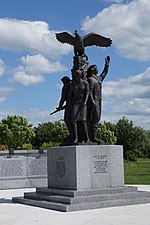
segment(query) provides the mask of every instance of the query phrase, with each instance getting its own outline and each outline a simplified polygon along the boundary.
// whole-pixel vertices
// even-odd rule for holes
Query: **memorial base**
[[[78,191],[68,190],[55,189],[45,188],[36,188],[36,192],[30,193],[24,193],[24,197],[14,197],[12,200],[13,202],[38,207],[54,210],[65,212],[94,209],[110,207],[130,205],[150,203],[150,192],[146,192],[140,191],[135,187],[125,186],[126,187],[118,188],[103,189],[95,190]]]
[[[124,184],[124,177],[123,154],[123,150],[122,146],[108,145],[83,145],[79,146],[71,146],[55,147],[49,148],[47,152],[48,156],[48,188],[57,188],[66,189],[81,190],[106,188],[117,187],[122,187]]]
[[[136,187],[132,187],[124,186],[124,178],[123,155],[123,150],[122,146],[109,145],[85,146],[71,146],[53,147],[48,149],[48,187],[44,188],[37,188],[35,193],[25,193],[23,197],[17,197],[13,198],[13,202],[15,202],[45,208],[67,212],[68,211],[74,211],[109,207],[127,205],[150,203],[150,192],[146,192],[138,191]]]

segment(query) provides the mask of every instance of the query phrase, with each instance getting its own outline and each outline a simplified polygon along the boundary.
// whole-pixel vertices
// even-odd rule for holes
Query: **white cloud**
[[[4,102],[4,100],[5,102],[7,98],[5,97],[15,91],[13,88],[4,87],[0,87],[0,103]]]
[[[59,119],[53,119],[56,117],[51,117],[50,114],[50,110],[47,109],[33,108],[28,107],[28,108],[20,112],[19,114],[23,116],[29,120],[33,125],[34,126],[36,126],[41,123],[45,123],[51,121],[55,121]]]
[[[33,108],[28,106],[24,109],[14,109],[10,108],[8,109],[4,109],[0,110],[0,121],[5,118],[9,115],[19,115],[24,117],[27,118],[30,123],[34,125],[32,126],[38,126],[38,124],[45,123],[51,121],[51,122],[56,121],[63,118],[63,115],[64,111],[61,111],[56,114],[55,114],[52,116],[50,116],[50,112],[52,112],[48,109]]]
[[[61,72],[66,70],[68,69],[59,62],[58,61],[52,62],[50,60],[43,56],[39,54],[35,55],[31,55],[33,56],[28,55],[21,58],[21,61],[22,65],[18,66],[14,71],[14,73],[10,81],[17,82],[21,84],[26,86],[31,85],[37,84],[42,82],[45,80],[43,75],[56,72]]]
[[[21,71],[17,70],[14,74],[12,78],[11,79],[12,82],[17,82],[25,86],[34,85],[40,83],[44,81],[44,77],[41,75],[31,75],[27,74],[23,71]]]
[[[141,119],[141,115],[127,115],[126,118],[131,121],[133,121],[134,126],[138,126],[147,130],[150,130],[150,124],[149,126],[150,117],[148,116],[143,116]],[[126,115],[122,114],[117,114],[115,113],[107,114],[106,115],[105,110],[102,115],[102,120],[100,121],[104,122],[102,121],[107,121],[108,123],[108,121],[113,123],[117,123],[119,119],[120,119],[124,116]]]
[[[9,115],[15,115],[16,114],[16,110],[14,109],[9,108],[7,109],[0,110],[0,121],[5,118]]]
[[[21,58],[21,61],[26,71],[30,73],[39,74],[52,73],[57,72],[61,72],[66,70],[68,69],[59,62],[60,61],[51,62],[45,57],[39,54],[35,55],[31,55],[33,56],[28,55]]]
[[[71,50],[71,46],[70,46],[66,44],[62,44],[56,40],[55,36],[55,32],[54,30],[49,30],[49,27],[47,23],[42,21],[30,21],[11,19],[0,19],[0,48],[5,50],[18,51],[27,51],[31,53],[39,53],[44,55],[48,57],[58,57],[62,55],[66,55]]]
[[[103,113],[101,114],[104,114],[103,119],[109,121],[115,120],[115,122],[120,118],[123,116],[126,116],[138,125],[147,129],[150,129],[150,124],[146,122],[149,120],[150,122],[150,87],[149,89],[150,83],[150,68],[147,68],[144,72],[138,75],[132,76],[125,79],[121,79],[116,81],[108,81],[103,83]]]
[[[114,99],[122,100],[126,98],[132,98],[136,97],[141,98],[150,98],[150,87],[149,89],[150,83],[150,67],[149,67],[142,73],[138,75],[132,76],[125,79],[121,79],[117,81],[108,81],[104,83],[105,87],[104,97],[109,101],[111,101]]]
[[[138,75],[134,76],[128,78],[128,82],[132,84],[137,84],[143,86],[147,86],[148,88],[148,84],[150,87],[150,67],[148,68],[144,71],[145,72]]]
[[[5,72],[5,64],[3,60],[1,58],[0,60],[0,78]]]
[[[4,87],[0,87],[0,94],[3,95],[1,94],[6,95],[7,95],[15,91],[13,88]]]
[[[117,102],[112,109],[108,111],[108,110],[105,104],[104,105],[102,115],[102,121],[109,121],[114,123],[118,122],[118,120],[125,116],[127,118],[132,121],[135,126],[138,126],[148,130],[150,130],[150,122],[149,124],[150,118],[150,105],[146,106],[147,101],[141,101],[141,99],[136,99],[132,100],[132,104],[130,101],[128,102],[121,103],[117,105]]]
[[[150,0],[134,0],[127,4],[114,4],[109,7],[104,9],[100,12],[93,18],[88,17],[83,21],[82,26],[84,31],[89,32],[95,32],[107,37],[111,37],[113,41],[113,45],[119,52],[123,56],[127,58],[134,59],[141,61],[145,61],[150,60],[150,31],[149,27],[150,15]]]
[[[1,97],[0,95],[0,103],[5,101],[6,99],[6,97]]]
[[[132,98],[134,99],[123,102],[119,105],[116,105],[113,109],[114,112],[119,113],[123,113],[125,115],[135,115],[150,116],[150,100],[148,99]]]

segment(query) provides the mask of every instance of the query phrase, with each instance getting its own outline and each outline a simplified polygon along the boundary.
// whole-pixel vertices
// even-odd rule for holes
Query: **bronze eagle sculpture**
[[[75,29],[74,35],[75,35],[74,37],[70,34],[67,32],[56,33],[56,38],[59,42],[64,43],[66,43],[74,46],[74,52],[76,56],[84,54],[85,50],[84,47],[95,45],[101,47],[106,47],[111,46],[112,42],[113,41],[109,38],[104,37],[98,34],[92,33],[90,33],[82,37],[79,34]]]

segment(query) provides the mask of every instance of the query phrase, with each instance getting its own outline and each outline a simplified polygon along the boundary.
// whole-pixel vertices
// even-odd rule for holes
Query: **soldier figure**
[[[59,106],[55,109],[57,109],[57,111],[59,111],[63,109],[65,109],[64,114],[64,120],[68,129],[69,133],[69,136],[65,137],[63,141],[63,143],[66,143],[70,141],[70,139],[73,139],[73,130],[71,117],[70,110],[70,106],[69,102],[70,96],[70,87],[71,81],[69,77],[68,76],[64,76],[61,80],[63,83],[62,92],[61,94],[61,98],[59,102]],[[65,102],[65,106],[64,104]]]
[[[88,69],[88,74],[87,72],[89,86],[90,92],[89,91],[88,108],[88,116],[87,120],[88,124],[88,131],[90,139],[93,142],[99,142],[101,141],[97,139],[97,134],[98,124],[100,120],[101,116],[101,112],[102,96],[102,82],[107,74],[110,60],[110,58],[108,55],[107,58],[105,60],[105,65],[102,73],[98,76],[97,77],[98,71],[98,69],[96,65],[91,65]]]
[[[87,81],[82,79],[83,74],[82,73],[80,70],[77,70],[75,74],[75,77],[71,84],[70,93],[71,100],[70,104],[71,108],[71,115],[74,133],[74,137],[72,141],[73,142],[75,143],[80,142],[89,142],[89,139],[87,127],[87,102],[89,94],[89,85]],[[80,134],[79,129],[82,129],[82,138]]]

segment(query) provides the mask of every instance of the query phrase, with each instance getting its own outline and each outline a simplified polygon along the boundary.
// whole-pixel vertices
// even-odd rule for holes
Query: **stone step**
[[[101,208],[113,207],[120,206],[132,205],[141,204],[150,203],[150,198],[136,198],[132,199],[120,199],[110,200],[95,202],[85,203],[77,204],[73,204],[68,207],[68,211],[74,211],[85,210]]]
[[[67,210],[67,205],[59,203],[47,202],[48,201],[37,200],[27,199],[23,197],[13,197],[12,200],[12,202],[19,203],[32,206],[44,208],[54,210],[65,212],[69,210]]]
[[[110,188],[101,189],[79,190],[78,191],[74,190],[61,189],[49,188],[46,187],[42,188],[36,188],[36,192],[39,194],[52,195],[59,195],[71,197],[81,196],[94,195],[115,193],[116,193],[133,192],[138,190],[137,187],[131,186],[122,186],[124,187]]]
[[[109,200],[94,202],[89,202],[77,204],[67,204],[52,202],[47,201],[35,200],[27,199],[23,197],[15,197],[11,200],[16,203],[20,203],[32,206],[40,207],[48,209],[56,210],[66,212],[73,211],[86,210],[93,209],[110,207],[121,206],[130,205],[141,204],[150,203],[150,197],[140,197],[124,199],[119,199]]]
[[[54,195],[45,195],[39,194],[35,192],[30,193],[26,193],[24,194],[24,198],[35,200],[43,200],[53,202],[55,202],[67,204],[77,204],[89,202],[95,202],[108,200],[121,199],[126,199],[130,198],[131,199],[139,197],[149,197],[150,199],[150,192],[136,191],[138,192],[115,193],[94,195],[86,196],[68,197],[64,196]]]

